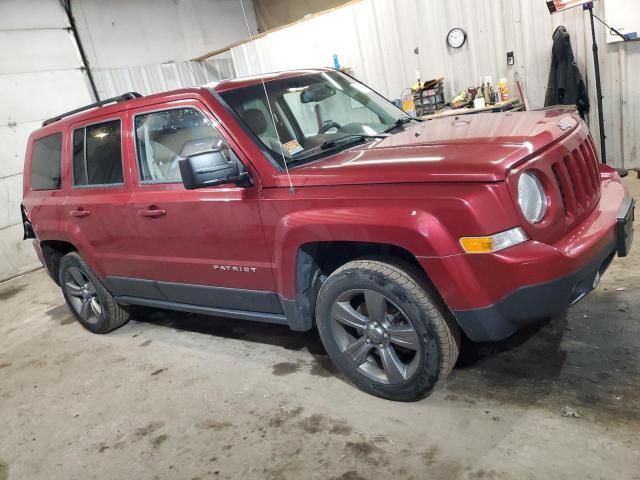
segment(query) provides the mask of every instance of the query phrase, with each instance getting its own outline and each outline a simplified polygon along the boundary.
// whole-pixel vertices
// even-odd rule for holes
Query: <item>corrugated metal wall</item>
[[[184,87],[199,85],[234,76],[233,65],[229,55],[201,62],[186,61],[214,48],[218,48],[247,37],[247,29],[241,3],[237,0],[191,0],[169,1],[137,0],[114,0],[107,2],[99,0],[73,0],[72,5],[81,38],[101,97],[106,98],[128,91],[138,91],[144,95]],[[257,22],[252,3],[245,0],[245,9],[252,34],[257,33]]]
[[[175,62],[143,66],[103,69],[92,69],[98,90],[102,98],[107,98],[119,95],[124,92],[135,91],[145,95],[181,88],[195,86],[200,86],[211,82],[235,77],[235,70],[231,58],[218,58],[201,61],[195,61]]]
[[[247,28],[240,0],[72,0],[74,15],[91,67],[99,69],[121,68],[164,63],[170,61],[181,62],[247,37]],[[251,34],[257,33],[258,27],[252,0],[243,0]]]
[[[74,40],[67,29],[69,25],[63,10],[57,1],[46,2],[23,0],[3,0],[0,11],[0,120],[0,280],[40,266],[30,243],[22,241],[22,228],[19,207],[22,196],[22,172],[26,141],[31,131],[39,127],[43,120],[58,113],[91,101],[85,76],[79,68],[81,63]]]
[[[542,107],[548,78],[553,32],[558,25],[565,25],[572,34],[574,51],[589,88],[592,108],[588,121],[597,139],[598,130],[590,30],[587,13],[577,8],[551,17],[543,0],[365,0],[288,27],[231,50],[238,76],[285,69],[324,66],[333,66],[332,54],[338,54],[342,65],[351,66],[356,76],[391,98],[398,98],[405,87],[415,83],[415,68],[419,65],[422,78],[446,77],[448,95],[472,84],[477,84],[482,76],[492,76],[495,83],[502,77],[508,78],[515,95],[514,73],[518,72],[526,87],[526,91],[533,108]],[[605,28],[597,23],[603,78],[609,163],[630,168],[640,168],[640,137],[636,128],[640,107],[640,83],[634,80],[640,72],[640,43],[607,45]],[[448,48],[445,41],[447,32],[454,27],[463,27],[468,33],[468,44],[458,50]],[[507,67],[506,53],[514,50],[516,61],[515,67]],[[602,15],[602,1],[596,3],[596,13]],[[419,54],[413,53],[417,46]]]

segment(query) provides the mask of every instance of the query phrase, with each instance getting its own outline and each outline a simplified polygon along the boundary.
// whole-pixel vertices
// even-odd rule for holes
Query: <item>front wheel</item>
[[[409,266],[405,268],[375,260],[358,260],[347,263],[331,274],[320,289],[316,305],[316,318],[321,339],[336,367],[361,389],[376,396],[395,401],[415,401],[429,395],[439,380],[449,374],[457,360],[460,338],[458,327],[436,306],[427,288]]]

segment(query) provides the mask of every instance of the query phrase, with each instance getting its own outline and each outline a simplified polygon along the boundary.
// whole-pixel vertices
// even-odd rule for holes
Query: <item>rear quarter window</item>
[[[31,186],[32,190],[57,190],[61,188],[61,165],[62,133],[57,133],[34,141],[33,146],[31,160]]]

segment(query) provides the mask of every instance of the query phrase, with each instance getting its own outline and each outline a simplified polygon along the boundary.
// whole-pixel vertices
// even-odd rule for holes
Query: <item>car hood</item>
[[[493,113],[445,117],[427,121],[405,128],[386,138],[373,141],[350,148],[325,158],[297,168],[290,169],[291,181],[296,186],[441,182],[496,182],[504,180],[509,170],[540,152],[575,130],[582,123],[573,109],[557,109],[528,112]],[[284,172],[277,176],[277,184],[284,186],[289,184]]]

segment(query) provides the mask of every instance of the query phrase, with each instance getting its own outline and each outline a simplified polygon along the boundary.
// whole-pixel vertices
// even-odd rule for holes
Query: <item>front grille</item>
[[[600,192],[600,183],[598,162],[594,144],[591,137],[587,137],[582,144],[559,161],[552,164],[551,168],[558,186],[565,212],[567,216],[577,217],[591,210],[599,198]]]

